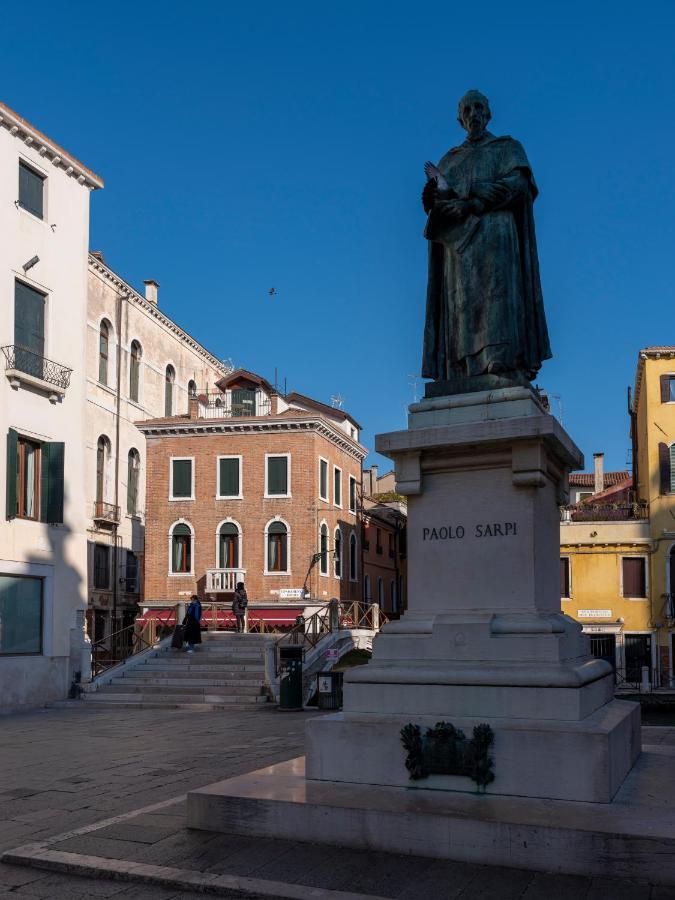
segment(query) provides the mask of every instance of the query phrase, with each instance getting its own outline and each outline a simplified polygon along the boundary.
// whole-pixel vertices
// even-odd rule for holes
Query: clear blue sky
[[[413,400],[408,375],[419,372],[427,256],[419,197],[425,159],[437,159],[464,136],[455,120],[457,99],[469,87],[481,88],[492,100],[492,132],[510,134],[524,142],[541,191],[535,207],[545,301],[554,356],[541,371],[538,383],[562,399],[564,424],[586,455],[604,449],[607,468],[624,468],[627,446],[626,386],[632,383],[639,346],[675,343],[673,294],[675,151],[675,10],[667,3],[470,4],[257,2],[69,4],[65,7],[37,0],[29,17],[19,4],[5,5],[0,70],[2,99],[103,176],[107,187],[92,196],[91,248],[102,249],[109,264],[138,288],[146,277],[160,281],[160,306],[217,355],[272,378],[276,366],[283,384],[326,401],[337,392],[364,427],[364,442],[372,448],[375,433],[405,427],[405,405]]]

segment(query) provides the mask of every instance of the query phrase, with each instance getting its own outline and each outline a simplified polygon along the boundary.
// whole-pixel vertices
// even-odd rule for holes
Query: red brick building
[[[403,498],[395,493],[394,471],[378,477],[377,465],[363,472],[362,523],[362,537],[363,600],[368,603],[376,603],[390,616],[398,616],[407,606],[407,565],[406,540],[407,508]]]
[[[361,559],[360,528],[357,519],[365,448],[359,443],[360,426],[349,414],[293,392],[283,397],[264,378],[240,369],[216,383],[217,391],[191,397],[188,414],[145,421],[137,424],[146,437],[147,467],[145,601],[175,603],[194,591],[203,598],[227,602],[239,580],[246,584],[251,608],[292,601],[304,589],[314,601],[361,599]]]

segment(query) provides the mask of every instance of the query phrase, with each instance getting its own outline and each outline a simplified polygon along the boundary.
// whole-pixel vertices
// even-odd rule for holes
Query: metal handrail
[[[93,519],[119,523],[120,519],[120,507],[117,505],[109,503],[104,501],[96,500],[93,505]]]
[[[154,646],[158,638],[158,627],[164,624],[160,617],[147,619],[140,627],[136,622],[114,632],[102,639],[91,643],[92,679],[104,671]]]
[[[46,358],[32,350],[18,345],[6,345],[1,348],[6,360],[6,369],[19,371],[65,390],[69,387],[72,369]]]

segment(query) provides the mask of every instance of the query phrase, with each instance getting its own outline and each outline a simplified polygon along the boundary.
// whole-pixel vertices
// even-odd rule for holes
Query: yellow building
[[[657,684],[675,686],[674,671],[673,635],[675,631],[675,551],[675,346],[665,347],[648,347],[639,352],[633,399],[631,405],[631,432],[633,444],[634,479],[637,498],[649,505],[650,514],[649,519],[652,550],[650,557],[650,614],[652,626],[657,635],[655,653],[658,678]]]
[[[602,473],[602,454],[595,454],[596,473],[571,474],[570,479],[570,500],[577,501],[561,509],[561,549],[560,572],[562,611],[579,621],[591,639],[591,649],[594,655],[609,660],[616,669],[618,685],[635,684],[641,680],[643,666],[647,666],[651,680],[657,662],[655,629],[651,620],[649,593],[649,561],[652,550],[647,506],[634,502],[630,472]]]

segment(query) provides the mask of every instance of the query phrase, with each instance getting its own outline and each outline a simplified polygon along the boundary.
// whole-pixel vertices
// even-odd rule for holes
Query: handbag
[[[181,649],[183,645],[184,641],[184,629],[181,624],[177,624],[174,630],[171,643],[171,647],[177,649]]]

